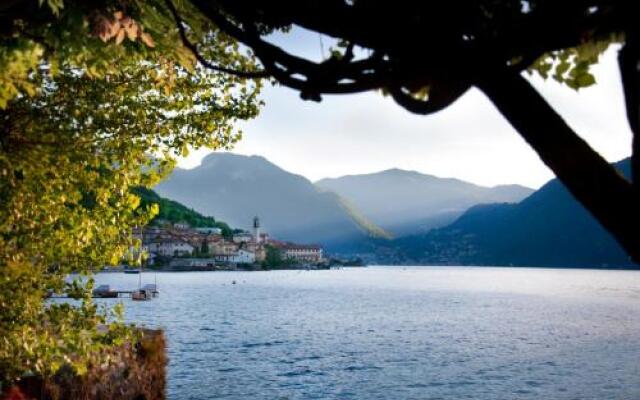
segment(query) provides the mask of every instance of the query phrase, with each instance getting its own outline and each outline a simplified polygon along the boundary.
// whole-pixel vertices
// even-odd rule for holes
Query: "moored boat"
[[[102,298],[117,298],[118,296],[118,292],[114,290],[111,289],[109,285],[101,285],[92,291],[93,297]]]
[[[132,300],[137,301],[142,301],[151,300],[153,296],[153,293],[149,290],[143,289],[139,289],[132,292],[131,295]]]
[[[152,284],[144,284],[146,285],[142,286],[142,290],[147,291],[151,293],[152,297],[156,297],[160,294],[159,293],[156,282]]]

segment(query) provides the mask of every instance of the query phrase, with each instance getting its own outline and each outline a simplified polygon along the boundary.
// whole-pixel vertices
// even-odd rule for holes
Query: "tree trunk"
[[[619,67],[623,85],[628,122],[633,135],[632,144],[632,182],[637,192],[640,191],[640,53],[637,35],[633,35],[628,32],[625,44],[619,53]]]
[[[486,94],[502,114],[537,153],[542,160],[581,204],[613,235],[635,263],[640,263],[640,197],[630,182],[625,179],[619,172],[577,135],[533,87],[520,74],[510,71],[480,76],[475,85]]]

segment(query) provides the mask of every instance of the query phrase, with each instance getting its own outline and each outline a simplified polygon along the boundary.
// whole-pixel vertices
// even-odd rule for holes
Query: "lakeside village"
[[[219,227],[191,227],[187,222],[171,223],[159,221],[153,226],[144,227],[135,231],[134,236],[142,242],[141,250],[147,254],[144,269],[170,271],[254,270],[269,269],[325,269],[330,267],[329,261],[323,256],[323,248],[318,245],[308,245],[276,240],[260,230],[260,219],[256,216],[253,220],[253,232],[235,230],[231,237],[225,237]]]

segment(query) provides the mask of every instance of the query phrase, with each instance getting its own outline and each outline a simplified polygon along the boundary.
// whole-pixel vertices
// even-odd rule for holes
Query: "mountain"
[[[392,246],[392,250],[387,249],[386,257],[405,263],[475,265],[498,265],[584,267],[631,266],[628,256],[615,240],[567,190],[558,180],[554,179],[519,204],[491,204],[472,207],[451,225],[422,234],[397,239]],[[614,164],[626,177],[630,176],[630,159]]]
[[[233,226],[249,228],[255,215],[259,216],[264,230],[277,239],[294,241],[302,243],[319,243],[331,252],[357,252],[366,250],[372,236],[381,235],[381,231],[341,200],[337,194],[321,191],[304,177],[287,172],[260,156],[246,156],[227,153],[212,153],[204,158],[200,166],[190,170],[176,169],[169,178],[155,187],[156,191],[161,195],[180,202],[203,214],[216,216]]]
[[[335,192],[352,203],[371,221],[386,230],[398,236],[420,232],[425,232],[432,228],[446,225],[454,220],[470,207],[482,203],[507,202],[518,202],[531,194],[534,190],[518,185],[507,185],[492,187],[484,187],[456,179],[444,178],[398,169],[391,169],[375,173],[345,176],[320,180],[315,184],[321,188]]]
[[[178,202],[161,197],[153,190],[143,187],[135,187],[130,190],[140,198],[140,207],[146,207],[152,204],[157,204],[159,209],[158,215],[149,224],[154,225],[164,221],[171,223],[187,222],[191,227],[216,227],[221,229],[224,237],[231,237],[233,232],[229,225],[224,222],[218,221],[214,218],[209,216],[205,216],[189,208]]]

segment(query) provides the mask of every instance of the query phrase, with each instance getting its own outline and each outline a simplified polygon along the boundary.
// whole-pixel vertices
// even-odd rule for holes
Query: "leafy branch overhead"
[[[184,45],[181,34],[171,12],[163,0],[139,1],[113,1],[115,2],[51,1],[40,5],[35,1],[12,1],[0,5],[0,62],[0,108],[5,108],[10,100],[21,95],[33,96],[36,88],[29,77],[36,68],[47,68],[52,77],[61,69],[77,69],[95,79],[116,71],[120,65],[113,60],[126,60],[131,63],[163,62],[180,65],[188,74],[196,75],[196,57],[193,51]],[[187,2],[180,2],[179,14],[188,27],[186,35],[193,41],[201,44],[202,52],[198,55],[215,61],[224,70],[252,71],[257,69],[254,58],[245,51],[241,51],[236,41],[221,32],[206,18]],[[244,85],[244,77],[226,76],[226,81],[231,85]],[[170,88],[173,75],[159,74],[157,80]],[[256,79],[253,84],[260,85]]]
[[[108,363],[108,348],[136,338],[122,322],[121,310],[98,308],[92,301],[90,272],[125,261],[137,263],[135,248],[141,245],[131,237],[133,228],[148,223],[159,211],[157,206],[142,201],[130,188],[154,186],[174,165],[173,156],[187,154],[191,148],[229,148],[241,138],[236,121],[253,118],[259,112],[261,82],[238,78],[199,67],[192,52],[183,46],[174,22],[163,2],[63,2],[11,1],[0,4],[0,177],[0,378],[0,387],[30,372],[48,376],[66,364],[82,374],[90,363]],[[233,39],[221,33],[185,3],[179,11],[189,20],[190,35],[206,46],[206,56],[227,68],[254,68],[256,60],[241,52]],[[64,294],[82,301],[75,303],[58,303],[45,300],[50,293]]]

